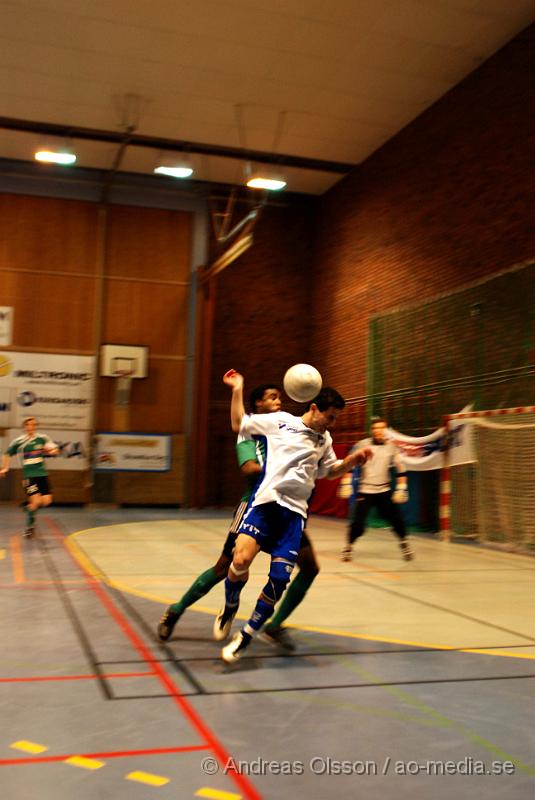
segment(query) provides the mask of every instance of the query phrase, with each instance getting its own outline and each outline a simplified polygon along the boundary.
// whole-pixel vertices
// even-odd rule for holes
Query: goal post
[[[506,409],[496,409],[455,414],[445,417],[446,441],[440,488],[440,527],[443,540],[450,540],[452,536],[500,545],[513,550],[535,550],[535,405]],[[464,440],[463,458],[457,458],[452,434],[462,431]]]

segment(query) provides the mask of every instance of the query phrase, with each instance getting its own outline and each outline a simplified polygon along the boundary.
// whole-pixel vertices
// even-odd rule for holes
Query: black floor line
[[[516,649],[525,649],[526,644],[514,645],[469,646],[440,648],[436,647],[413,647],[388,649],[328,650],[319,651],[297,650],[293,652],[275,651],[260,655],[244,655],[241,660],[243,661],[260,658],[267,659],[282,658],[291,659],[309,657],[363,656],[370,655],[378,655],[430,653],[442,654],[453,653],[463,653],[467,651],[505,650]],[[191,656],[180,658],[175,655],[173,658],[161,659],[154,659],[160,663],[179,663],[183,661],[214,661],[214,655],[198,656]],[[114,660],[97,662],[103,666],[107,665],[134,664],[144,665],[143,660]],[[477,652],[468,652],[467,655],[477,655]],[[211,639],[207,644],[212,643]]]
[[[314,685],[289,687],[255,688],[218,690],[206,690],[201,697],[233,695],[262,694],[297,692],[311,692],[315,693],[332,690],[364,689],[371,688],[412,686],[425,685],[442,685],[451,684],[517,680],[534,679],[534,675],[518,675],[488,676],[469,678],[445,678],[398,681],[381,681],[364,683],[321,685],[323,686]],[[156,694],[152,695],[133,695],[114,697],[113,700],[139,700],[168,698],[174,696],[167,694]],[[200,698],[200,694],[194,693],[181,692],[179,696]],[[238,675],[240,670],[235,667],[230,667],[228,672]]]
[[[66,590],[59,572],[49,551],[46,540],[41,537],[37,540],[38,542],[46,569],[55,587],[76,635],[93,673],[97,676],[99,685],[105,699],[109,700],[113,699],[111,690],[104,676],[91,645],[88,637]]]
[[[177,670],[199,694],[204,693],[205,689],[183,663],[175,658],[173,653],[166,643],[162,642],[157,638],[153,629],[145,620],[135,607],[123,593],[111,585],[108,576],[94,562],[86,551],[79,544],[77,545],[84,554],[85,558],[91,563],[96,571],[103,576],[106,589],[123,608],[129,617],[135,621],[140,629],[148,639],[158,646],[160,650],[171,656],[171,661]]]
[[[459,618],[465,619],[491,629],[513,635],[525,640],[531,644],[535,644],[535,638],[527,636],[526,634],[506,628],[452,609],[447,608],[437,604],[422,600],[395,590],[356,578],[353,582],[360,582],[371,588],[395,596],[422,606],[439,610]],[[352,579],[352,574],[347,576]]]

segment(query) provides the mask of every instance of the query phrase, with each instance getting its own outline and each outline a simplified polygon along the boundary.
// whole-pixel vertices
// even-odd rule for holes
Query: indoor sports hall
[[[528,800],[535,792],[535,268],[533,214],[533,0],[474,0],[243,0],[187,2],[0,0],[0,634],[0,797],[4,800],[188,800],[470,798]],[[291,365],[312,365],[344,400],[287,380]],[[298,527],[260,529],[263,509]],[[262,547],[247,573],[247,548],[260,540]],[[297,436],[305,449],[287,454]]]

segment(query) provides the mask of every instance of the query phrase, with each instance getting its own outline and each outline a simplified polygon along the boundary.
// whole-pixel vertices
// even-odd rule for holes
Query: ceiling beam
[[[163,138],[138,134],[133,134],[127,143],[132,146],[194,154],[199,154],[250,161],[257,163],[267,164],[340,174],[346,174],[355,168],[356,164],[325,160],[287,154],[272,153],[241,148]],[[0,117],[0,128],[22,132],[73,139],[120,144],[124,141],[124,131],[112,131],[73,126],[64,124]]]

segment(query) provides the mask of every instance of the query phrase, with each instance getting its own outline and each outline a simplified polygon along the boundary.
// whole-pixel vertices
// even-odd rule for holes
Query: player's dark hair
[[[23,426],[28,422],[32,420],[36,422],[37,424],[37,421],[35,417],[31,416],[26,418],[23,421]]]
[[[323,387],[317,396],[310,401],[307,405],[307,410],[309,410],[313,402],[318,408],[322,412],[332,407],[341,411],[345,406],[345,400],[333,387]]]
[[[387,420],[383,417],[377,416],[372,416],[370,419],[370,429],[373,425],[381,423],[387,424]]]
[[[258,386],[254,388],[251,392],[249,396],[249,407],[252,413],[256,413],[256,403],[262,400],[264,395],[267,390],[274,389],[281,393],[282,393],[281,387],[274,383],[266,383]]]

